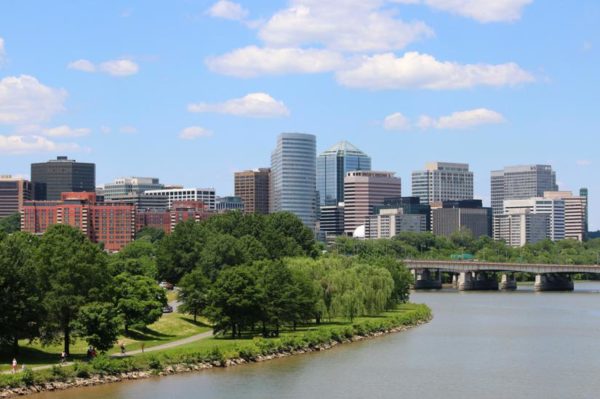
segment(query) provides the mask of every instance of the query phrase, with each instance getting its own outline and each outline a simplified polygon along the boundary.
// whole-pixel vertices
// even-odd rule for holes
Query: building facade
[[[321,206],[320,208],[319,231],[325,234],[325,238],[338,236],[344,234],[344,203],[340,203],[336,205]]]
[[[322,206],[336,205],[344,200],[344,178],[348,172],[358,170],[371,170],[371,158],[366,154],[347,141],[342,141],[323,152],[317,158],[317,190],[319,194],[319,205]]]
[[[23,206],[25,201],[31,200],[31,183],[27,180],[20,178],[14,178],[11,176],[0,176],[0,219],[21,212]]]
[[[392,172],[374,171],[353,171],[348,172],[344,180],[344,233],[351,236],[355,230],[366,223],[369,216],[373,215],[376,207],[383,204],[385,198],[401,196],[401,179]]]
[[[426,226],[425,231],[431,231],[431,206],[428,204],[422,204],[419,197],[411,197],[393,197],[385,198],[382,205],[376,207],[374,213],[376,214],[380,212],[380,210],[387,209],[402,209],[404,215],[411,214],[424,215],[426,222]]]
[[[149,190],[144,193],[151,196],[162,196],[167,198],[168,202],[168,207],[170,208],[174,202],[191,201],[199,201],[203,203],[209,211],[216,211],[216,197],[214,188],[173,188],[171,189]]]
[[[544,192],[544,198],[555,199],[559,199],[564,201],[564,238],[581,241],[585,240],[587,232],[587,216],[588,200],[587,195],[574,196],[570,191],[556,191],[554,192]]]
[[[514,247],[520,247],[530,243],[532,244],[544,240],[548,238],[547,233],[549,229],[549,214],[534,214],[527,210],[516,210],[509,213],[494,216],[494,239],[505,241],[507,245]]]
[[[95,164],[78,162],[74,160],[70,160],[65,156],[58,156],[56,160],[49,160],[48,162],[31,164],[31,181],[33,193],[32,198],[35,200],[46,200],[53,201],[60,200],[63,192],[95,192]]]
[[[491,208],[482,207],[482,200],[465,200],[461,201],[445,201],[432,203],[431,208],[431,223],[433,235],[449,236],[455,232],[466,230],[470,231],[475,238],[482,236],[492,236],[492,230],[493,224]]]
[[[230,211],[244,211],[244,203],[240,197],[234,196],[227,196],[223,197],[216,197],[216,210],[218,213],[222,213]]]
[[[234,188],[235,196],[241,198],[244,204],[244,213],[254,213],[265,214],[269,213],[270,193],[270,188],[271,168],[260,168],[256,170],[248,170],[234,173]]]
[[[316,226],[317,214],[316,167],[316,137],[310,134],[296,133],[281,133],[277,139],[277,145],[271,156],[271,197],[270,212],[286,211],[294,214],[310,229],[314,231]]]
[[[543,214],[548,216],[548,221],[546,237],[552,241],[556,241],[565,239],[565,201],[560,198],[545,198],[535,198],[516,200],[504,200],[503,214],[519,213],[523,211],[534,214]]]
[[[426,231],[426,216],[421,214],[405,214],[403,208],[395,209],[381,209],[378,214],[369,217],[366,224],[365,238],[372,239],[391,238],[402,232],[413,232],[418,233]]]
[[[504,169],[491,172],[491,205],[495,216],[503,213],[503,200],[526,199],[536,197],[543,197],[545,191],[558,191],[558,187],[556,183],[556,175],[550,165],[520,165],[505,167]]]
[[[204,220],[214,214],[214,212],[209,212],[203,202],[197,201],[175,201],[169,209],[162,210],[156,209],[149,209],[138,211],[136,217],[136,232],[145,227],[149,227],[159,229],[168,234],[172,233],[178,223],[189,220],[193,220],[197,222]]]
[[[160,183],[158,178],[152,177],[122,177],[116,179],[111,183],[106,183],[103,188],[102,193],[105,200],[110,200],[134,194],[142,194],[146,191],[163,189],[164,185]]]
[[[111,199],[106,199],[97,195],[97,202],[114,203],[122,203],[135,205],[138,210],[153,209],[166,210],[169,206],[168,196],[159,196],[142,193],[134,193],[133,192],[123,195],[113,195]]]
[[[419,197],[422,204],[428,204],[439,201],[460,200],[464,200],[473,199],[473,174],[469,169],[469,165],[462,163],[435,162],[426,164],[424,170],[416,171],[412,173],[412,196]]]

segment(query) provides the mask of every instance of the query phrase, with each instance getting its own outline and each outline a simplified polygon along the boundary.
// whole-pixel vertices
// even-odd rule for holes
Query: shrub
[[[226,359],[225,358],[224,354],[221,352],[220,348],[215,346],[209,351],[208,356],[208,360],[212,362],[219,361],[217,362],[222,362]]]
[[[25,368],[21,374],[21,381],[27,386],[29,386],[34,385],[35,381],[34,371],[29,368]]]
[[[98,372],[98,374],[102,375],[111,374],[115,374],[119,371],[117,365],[110,358],[105,355],[100,355],[93,359],[90,363],[90,365],[94,371]]]
[[[255,345],[251,344],[250,344],[239,349],[239,357],[247,361],[254,360],[257,356],[259,354],[259,350]]]
[[[154,356],[153,356],[148,359],[148,367],[152,370],[162,370],[163,367],[161,362],[160,359]]]
[[[58,365],[53,365],[51,369],[51,374],[54,380],[63,381],[67,379],[68,375],[67,369],[62,367]]]
[[[89,378],[91,375],[90,370],[90,366],[82,363],[76,362],[73,367],[75,374],[76,377],[81,378]]]

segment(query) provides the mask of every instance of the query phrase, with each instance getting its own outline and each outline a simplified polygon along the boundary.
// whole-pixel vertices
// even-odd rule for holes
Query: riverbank
[[[256,338],[244,340],[213,339],[158,353],[115,359],[101,356],[88,363],[80,363],[67,367],[58,367],[38,372],[26,370],[17,374],[0,376],[0,398],[26,395],[38,392],[60,390],[77,387],[83,387],[129,380],[142,379],[157,376],[196,371],[216,367],[227,367],[318,351],[327,350],[338,345],[403,331],[427,322],[432,318],[431,310],[425,305],[405,304],[394,310],[377,317],[362,318],[354,323],[342,324],[333,324],[306,329],[300,332],[288,333],[278,338]]]

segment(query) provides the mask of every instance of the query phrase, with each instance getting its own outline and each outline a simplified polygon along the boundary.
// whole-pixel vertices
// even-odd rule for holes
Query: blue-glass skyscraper
[[[276,149],[272,152],[271,163],[271,201],[270,208],[271,212],[285,211],[293,213],[300,218],[307,227],[314,231],[317,216],[316,167],[316,137],[310,134],[296,133],[283,133],[278,136]]]
[[[366,154],[347,141],[341,141],[319,155],[317,159],[317,190],[319,194],[319,200],[320,206],[335,205],[344,201],[344,178],[347,172],[358,170],[371,170],[371,158]]]

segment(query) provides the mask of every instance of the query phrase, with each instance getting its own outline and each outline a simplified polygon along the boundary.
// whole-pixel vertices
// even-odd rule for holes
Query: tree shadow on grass
[[[11,351],[4,350],[0,351],[0,365],[10,365],[12,361],[13,357],[17,359],[19,367],[24,364],[30,366],[49,364],[56,364],[60,363],[60,352],[57,353],[47,352],[42,348],[38,348],[29,346],[19,346],[19,355],[13,356]],[[86,360],[85,354],[72,354],[67,361],[73,361],[77,360],[81,361]]]
[[[146,328],[134,330],[129,330],[127,333],[123,332],[123,336],[130,339],[138,341],[150,341],[164,339],[173,338],[177,336],[173,334],[167,334],[156,331],[146,327]]]
[[[193,318],[183,317],[180,319],[191,324],[197,327],[201,327],[212,328],[212,326],[208,324],[198,320],[196,321],[193,320]]]

